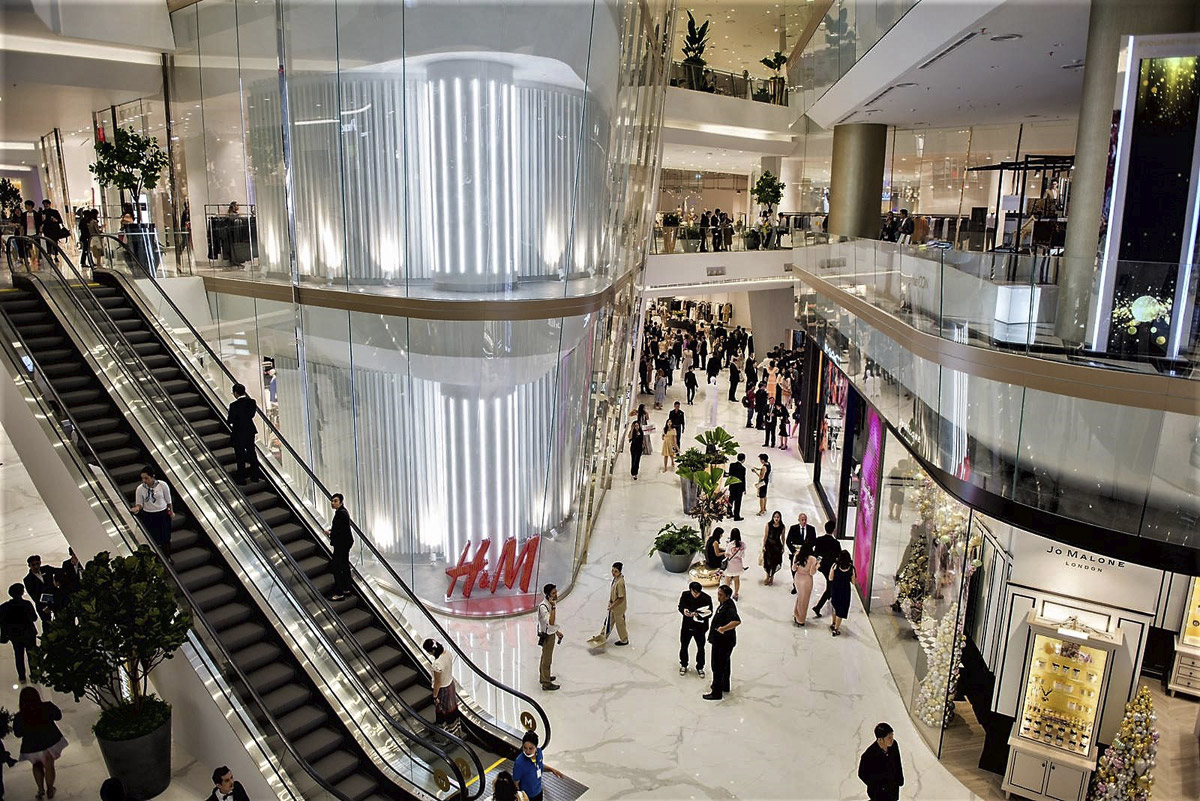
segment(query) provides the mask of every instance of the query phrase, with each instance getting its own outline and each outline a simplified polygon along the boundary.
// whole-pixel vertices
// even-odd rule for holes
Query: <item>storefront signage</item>
[[[446,594],[447,600],[453,596],[460,578],[466,579],[461,590],[462,598],[470,598],[473,590],[477,587],[495,594],[501,583],[511,590],[518,581],[522,593],[528,593],[541,537],[532,536],[523,543],[518,554],[516,538],[510,537],[505,541],[497,564],[489,570],[487,559],[491,544],[491,539],[483,539],[480,543],[474,557],[468,558],[471,547],[470,541],[464,545],[458,564],[445,570],[450,581]]]
[[[1015,529],[1012,542],[1013,557],[1010,582],[1064,596],[1150,613],[1155,612],[1162,576],[1161,571],[1135,564],[1092,550],[1071,546]]]
[[[872,558],[876,529],[878,497],[880,492],[884,426],[882,419],[873,407],[868,407],[866,417],[866,440],[860,476],[859,501],[857,512],[853,555],[856,581],[865,608],[869,611],[870,601]]]

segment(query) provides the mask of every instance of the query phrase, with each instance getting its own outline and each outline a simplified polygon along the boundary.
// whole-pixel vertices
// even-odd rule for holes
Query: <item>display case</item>
[[[1010,754],[1003,785],[1006,795],[1016,794],[1026,798],[1059,801],[1082,801],[1096,763],[1098,725],[1113,667],[1113,653],[1121,644],[1122,634],[1092,629],[1072,617],[1061,623],[1040,617],[1034,609],[1027,618],[1029,633],[1023,680],[1025,688],[1009,742]]]
[[[1177,691],[1200,697],[1200,577],[1193,577],[1190,584],[1180,632],[1176,637],[1174,661],[1167,687],[1168,693],[1172,694]]]

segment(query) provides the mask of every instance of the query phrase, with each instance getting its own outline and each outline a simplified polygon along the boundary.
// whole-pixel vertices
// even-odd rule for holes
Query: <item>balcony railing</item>
[[[786,82],[783,77],[757,78],[744,73],[740,74],[673,61],[669,82],[670,86],[777,105],[787,106]]]

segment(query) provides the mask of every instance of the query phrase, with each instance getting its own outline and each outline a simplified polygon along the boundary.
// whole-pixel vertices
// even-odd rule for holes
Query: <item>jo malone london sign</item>
[[[1012,545],[1013,558],[1010,579],[1012,583],[1043,590],[1064,596],[1153,613],[1157,601],[1161,578],[1161,571],[1106,556],[1099,552],[1067,545],[1025,532],[1014,531]]]

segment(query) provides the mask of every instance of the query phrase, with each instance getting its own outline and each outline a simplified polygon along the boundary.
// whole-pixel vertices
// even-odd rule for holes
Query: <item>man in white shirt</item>
[[[557,678],[551,674],[554,646],[563,639],[563,634],[556,622],[556,606],[558,597],[556,586],[551,583],[544,586],[544,599],[538,606],[538,618],[537,627],[539,643],[542,649],[541,654],[539,679],[543,690],[552,691],[560,688],[553,682]]]
[[[141,482],[135,493],[135,502],[131,509],[133,513],[139,515],[147,532],[165,556],[169,564],[174,564],[170,554],[171,520],[173,508],[169,486],[155,478],[152,467],[145,467],[141,473]]]

